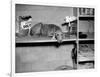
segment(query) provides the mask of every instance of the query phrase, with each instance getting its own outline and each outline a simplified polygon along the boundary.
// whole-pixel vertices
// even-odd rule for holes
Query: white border
[[[38,5],[45,5],[49,6],[47,5],[54,6],[58,6],[71,7],[84,7],[95,8],[97,6],[93,5],[89,5],[85,4],[86,5],[82,5],[78,3],[77,4],[75,0],[75,2],[73,1],[70,2],[63,0],[62,1],[58,0],[60,1],[56,0],[52,1],[48,0],[12,0],[12,3],[21,4],[25,4]],[[88,1],[87,0],[87,2],[88,2]]]
[[[48,77],[54,76],[58,73],[60,73],[64,75],[68,74],[68,77],[72,75],[72,73],[76,73],[78,76],[78,73],[82,73],[85,74],[83,72],[87,73],[88,71],[88,73],[91,72],[95,72],[98,70],[94,69],[96,70],[92,69],[87,70],[87,69],[82,70],[78,70],[74,71],[75,70],[63,71],[57,71],[43,72],[35,72],[31,73],[33,72],[29,73],[19,73],[15,74],[15,25],[14,27],[15,23],[15,4],[26,4],[39,5],[43,5],[58,6],[73,7],[90,7],[88,8],[92,7],[90,8],[95,8],[96,11],[96,6],[92,5],[83,5],[72,3],[66,3],[62,1],[58,2],[60,1],[57,2],[56,0],[54,2],[54,0],[49,3],[48,1],[44,0],[35,0],[37,1],[31,0],[26,0],[28,1],[24,0],[13,0],[12,3],[12,61],[10,62],[12,62],[11,66],[12,64],[11,68],[12,66],[11,71],[11,76],[13,77],[17,77],[26,76],[31,77],[32,75],[32,77],[37,75],[46,77],[47,77],[49,73],[50,76]],[[60,76],[62,76],[61,74]],[[45,73],[45,76],[44,75]]]
[[[11,5],[12,14],[11,19],[12,20],[11,24],[12,24],[11,28],[11,32],[12,38],[11,36],[12,40],[12,43],[11,41],[12,45],[10,46],[12,47],[11,51],[12,49],[11,56],[12,54],[11,59],[11,63],[12,61],[11,68],[11,76],[13,77],[15,73],[15,25],[14,27],[15,23],[15,3],[12,2]]]

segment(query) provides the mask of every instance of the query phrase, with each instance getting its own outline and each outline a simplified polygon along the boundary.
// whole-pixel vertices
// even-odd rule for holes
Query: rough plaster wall
[[[16,72],[27,72],[46,71],[54,70],[58,67],[62,65],[67,65],[72,67],[71,51],[73,47],[73,45],[64,45],[60,46],[59,48],[57,48],[54,46],[48,46],[42,47],[44,46],[38,47],[20,47],[16,48],[16,54],[15,52],[16,56]]]

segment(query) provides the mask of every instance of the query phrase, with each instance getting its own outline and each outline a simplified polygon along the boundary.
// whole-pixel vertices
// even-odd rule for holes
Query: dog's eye
[[[59,34],[56,34],[56,36],[59,36]]]

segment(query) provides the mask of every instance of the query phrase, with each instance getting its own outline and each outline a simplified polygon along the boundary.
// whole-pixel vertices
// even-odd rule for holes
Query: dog
[[[54,24],[45,24],[41,22],[40,22],[36,24],[32,27],[31,26],[30,33],[31,37],[32,36],[36,35],[41,37],[42,36],[47,37],[51,37],[51,39],[56,39],[60,44],[62,41],[62,35],[63,37],[62,33],[63,35],[61,28],[58,26]]]

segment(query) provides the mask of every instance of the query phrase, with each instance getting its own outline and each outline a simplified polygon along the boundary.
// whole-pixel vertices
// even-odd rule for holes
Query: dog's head
[[[56,31],[58,32],[55,32],[55,37],[58,42],[58,43],[62,43],[63,35],[64,34],[60,31]]]

